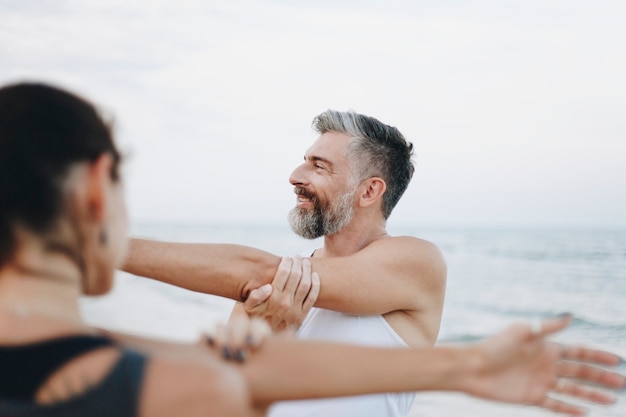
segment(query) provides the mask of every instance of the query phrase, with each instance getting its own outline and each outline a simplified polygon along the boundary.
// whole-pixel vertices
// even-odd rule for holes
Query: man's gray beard
[[[306,239],[315,239],[322,236],[331,235],[338,232],[351,221],[354,213],[353,203],[354,199],[354,191],[347,191],[338,198],[337,202],[329,207],[321,207],[317,199],[313,198],[314,209],[312,211],[301,208],[293,208],[290,212],[288,218],[291,229],[297,234]]]

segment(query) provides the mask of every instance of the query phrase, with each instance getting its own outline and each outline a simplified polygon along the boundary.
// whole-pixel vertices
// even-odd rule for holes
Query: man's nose
[[[306,176],[304,172],[303,165],[301,165],[294,169],[289,178],[289,182],[293,185],[301,185],[306,183]]]

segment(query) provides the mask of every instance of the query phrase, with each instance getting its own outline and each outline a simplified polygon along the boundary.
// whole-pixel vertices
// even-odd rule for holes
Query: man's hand
[[[271,293],[268,298],[269,289],[266,285],[252,291],[244,304],[245,311],[252,317],[264,317],[275,331],[280,331],[289,328],[298,328],[314,304],[319,294],[320,286],[319,276],[311,270],[310,260],[297,256],[292,258],[288,257],[283,257],[271,284]]]
[[[616,366],[622,362],[618,356],[607,352],[581,347],[565,346],[545,341],[546,337],[562,330],[570,323],[572,317],[568,316],[559,319],[545,321],[535,326],[520,324],[511,326],[503,332],[487,339],[470,348],[475,354],[477,367],[472,377],[465,381],[466,385],[463,390],[479,397],[500,401],[535,405],[555,412],[578,416],[585,414],[585,409],[578,405],[571,403],[567,397],[603,404],[610,404],[615,400],[612,396],[598,388],[624,389],[625,376],[591,365]],[[554,398],[552,394],[557,394],[559,398]]]

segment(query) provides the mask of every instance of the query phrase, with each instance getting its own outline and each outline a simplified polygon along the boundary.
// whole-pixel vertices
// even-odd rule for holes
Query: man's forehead
[[[353,138],[345,133],[331,131],[321,134],[316,140],[307,150],[304,157],[321,157],[327,159],[336,159],[345,157],[345,149]]]

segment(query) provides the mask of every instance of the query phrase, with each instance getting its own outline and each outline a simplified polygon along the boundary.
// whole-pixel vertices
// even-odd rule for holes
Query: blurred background
[[[1,0],[0,5],[0,82],[43,80],[67,87],[98,103],[115,120],[119,139],[128,154],[127,177],[131,214],[136,221],[241,221],[282,223],[294,200],[287,178],[315,137],[309,125],[314,116],[327,109],[356,110],[398,127],[415,144],[417,169],[414,180],[391,220],[403,224],[449,226],[626,227],[626,24],[626,3],[619,0],[597,1],[441,1],[437,2],[324,0],[320,1],[258,0],[254,1],[156,0]]]

